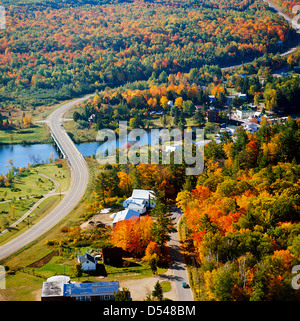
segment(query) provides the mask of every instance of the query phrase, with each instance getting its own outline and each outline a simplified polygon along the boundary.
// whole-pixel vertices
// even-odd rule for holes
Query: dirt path
[[[176,294],[173,274],[173,270],[168,270],[167,272],[158,276],[140,279],[136,279],[126,280],[119,281],[120,289],[124,287],[129,289],[131,294],[132,301],[142,301],[146,299],[146,294],[151,294],[157,281],[169,281],[171,285],[171,291],[164,293],[164,297],[172,300],[177,302],[177,296]]]

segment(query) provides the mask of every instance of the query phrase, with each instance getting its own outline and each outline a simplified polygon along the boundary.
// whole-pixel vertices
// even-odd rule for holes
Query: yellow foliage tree
[[[167,109],[168,107],[168,101],[169,101],[167,97],[166,96],[162,96],[160,100],[160,103],[163,109]]]

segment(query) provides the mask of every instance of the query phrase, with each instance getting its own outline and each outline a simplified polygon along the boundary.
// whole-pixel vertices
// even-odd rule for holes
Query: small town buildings
[[[256,132],[260,127],[261,126],[253,122],[249,122],[251,123],[245,124],[247,123],[243,124],[243,126],[245,130],[245,131],[249,131],[252,134]]]
[[[255,113],[253,110],[245,109],[236,109],[234,113],[234,116],[235,118],[240,120],[247,119],[250,117],[252,117],[256,114]]]
[[[115,295],[119,289],[119,282],[104,282],[82,283],[73,283],[65,282],[62,277],[56,280],[43,282],[41,297],[41,301],[84,301],[115,300]]]
[[[124,220],[129,220],[131,218],[135,217],[139,217],[140,215],[140,213],[139,212],[132,209],[126,208],[128,209],[122,210],[124,211],[117,212],[112,223],[112,226],[115,227],[118,222],[120,222]]]
[[[95,271],[97,263],[95,258],[87,253],[86,254],[79,256],[78,257],[78,263],[81,263],[82,269],[84,271]]]

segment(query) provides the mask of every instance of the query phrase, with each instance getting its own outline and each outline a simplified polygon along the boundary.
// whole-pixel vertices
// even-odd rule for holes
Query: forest
[[[223,66],[239,63],[245,60],[251,60],[266,53],[280,51],[279,40],[287,44],[293,39],[292,32],[283,18],[270,11],[265,3],[256,1],[244,1],[236,0],[216,2],[208,0],[196,1],[167,1],[145,2],[141,1],[109,3],[108,1],[83,1],[72,4],[61,1],[36,1],[8,2],[6,9],[6,30],[0,30],[0,103],[3,109],[11,105],[15,108],[25,109],[54,103],[60,100],[68,99],[85,93],[125,84],[137,80],[147,80],[152,76],[158,77],[163,71],[167,73],[189,72],[191,68],[215,64]]]
[[[257,106],[261,101],[267,111],[294,112],[300,97],[300,78],[297,74],[278,77],[273,76],[276,70],[284,68],[292,72],[294,67],[299,67],[300,50],[298,50],[285,58],[278,55],[265,55],[242,67],[223,71],[216,65],[205,65],[199,68],[193,68],[187,73],[166,74],[163,70],[157,78],[153,75],[146,81],[139,81],[112,89],[107,88],[101,92],[97,92],[95,96],[83,103],[78,104],[73,116],[77,128],[85,129],[92,128],[98,130],[104,128],[118,129],[119,121],[127,120],[131,128],[139,127],[148,129],[156,125],[163,126],[184,128],[189,118],[193,121],[191,125],[203,127],[206,123],[205,114],[211,105],[223,109],[227,107],[233,108],[235,104],[228,106],[227,99],[231,92],[247,94],[248,102],[253,102]],[[152,116],[157,113],[162,114],[159,122],[154,123]],[[216,95],[216,100],[212,105],[208,95]],[[93,121],[89,122],[90,115],[95,115]],[[222,118],[226,118],[227,113],[223,111]],[[168,105],[171,100],[174,106]]]
[[[299,146],[300,122],[288,117],[287,122],[274,125],[265,122],[255,134],[246,133],[240,126],[235,133],[235,142],[228,136],[220,145],[212,142],[207,145],[205,151],[206,170],[198,177],[196,187],[181,191],[177,197],[177,203],[185,213],[185,235],[188,248],[192,255],[196,255],[197,274],[194,278],[194,285],[199,299],[206,300],[299,300],[299,293],[291,288],[291,268],[300,262],[299,221],[300,206],[299,189],[300,162]]]

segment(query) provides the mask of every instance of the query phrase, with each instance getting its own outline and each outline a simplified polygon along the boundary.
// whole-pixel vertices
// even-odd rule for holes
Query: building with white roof
[[[115,227],[117,223],[125,220],[129,220],[131,218],[135,217],[139,217],[140,215],[140,213],[138,211],[131,209],[128,208],[122,211],[118,212],[117,212],[112,223],[112,226]]]
[[[128,208],[129,204],[133,203],[138,204],[142,207],[144,206],[153,208],[154,207],[156,206],[155,197],[154,191],[150,190],[134,189],[132,193],[132,196],[127,199],[123,202],[123,206],[124,208]]]

